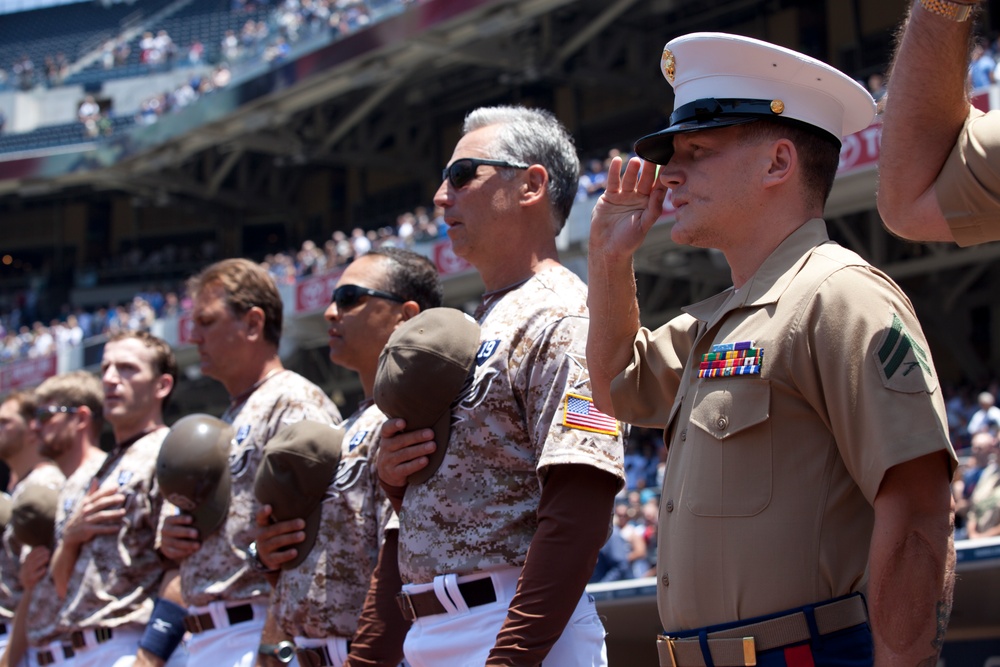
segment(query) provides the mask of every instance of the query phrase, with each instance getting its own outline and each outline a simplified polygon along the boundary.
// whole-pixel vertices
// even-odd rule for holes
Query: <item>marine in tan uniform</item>
[[[956,459],[949,443],[941,392],[926,341],[907,298],[887,276],[829,240],[821,214],[837,169],[840,138],[869,126],[875,103],[863,88],[831,67],[800,54],[756,40],[717,33],[695,33],[668,42],[662,61],[663,73],[675,90],[675,109],[668,128],[636,142],[637,155],[620,176],[620,160],[612,163],[607,190],[595,209],[590,240],[591,324],[588,353],[596,401],[622,421],[664,429],[668,452],[660,511],[657,584],[660,619],[667,636],[659,641],[661,664],[786,664],[872,664],[872,648],[879,664],[934,665],[947,622],[953,574],[949,482]],[[670,235],[676,243],[721,250],[729,263],[735,286],[696,305],[654,332],[640,326],[631,259],[661,211],[667,189],[678,212]],[[867,590],[873,641],[860,594]]]
[[[906,239],[926,241],[951,241],[967,246],[1000,239],[1000,113],[993,111],[985,114],[970,105],[967,82],[972,35],[978,0],[915,0],[905,22],[901,40],[893,60],[884,110],[879,169],[878,207],[887,229]]]
[[[364,605],[381,546],[388,540],[390,553],[395,557],[398,531],[391,505],[378,483],[375,463],[384,415],[372,402],[372,390],[381,351],[396,326],[424,310],[441,306],[443,290],[433,264],[424,257],[403,249],[389,248],[371,251],[350,264],[341,276],[324,316],[329,324],[329,354],[332,362],[357,372],[366,398],[344,423],[343,454],[321,506],[321,518],[317,536],[307,555],[291,568],[287,565],[299,555],[292,533],[304,530],[305,521],[298,519],[267,525],[271,507],[265,507],[257,519],[262,526],[257,538],[258,552],[263,563],[276,572],[277,582],[270,612],[286,635],[293,637],[301,665],[343,665],[350,651],[351,665],[397,665],[402,658],[402,641],[408,627],[394,601],[399,588],[398,578],[381,582],[380,595]],[[364,606],[367,611],[365,621],[376,630],[377,641],[352,643]]]
[[[231,448],[232,498],[222,527],[209,535],[199,535],[189,516],[166,503],[161,531],[161,549],[166,556],[179,562],[183,599],[189,608],[188,629],[194,634],[188,645],[190,667],[248,667],[255,662],[272,587],[247,550],[255,536],[257,507],[253,491],[254,478],[265,444],[283,425],[305,419],[332,424],[341,421],[337,408],[321,389],[298,374],[284,368],[278,355],[282,323],[282,301],[273,280],[262,267],[248,260],[232,259],[215,263],[190,280],[189,290],[194,298],[192,340],[198,347],[202,373],[223,383],[232,400],[222,419],[232,425],[235,434]]]
[[[57,544],[75,500],[88,488],[91,479],[107,456],[98,446],[100,434],[103,424],[103,393],[100,380],[86,371],[75,371],[47,379],[33,391],[36,402],[35,427],[39,435],[41,455],[55,462],[66,481],[60,490],[52,545]],[[21,580],[26,590],[21,604],[26,606],[26,613],[22,616],[19,611],[15,623],[15,631],[8,649],[8,664],[15,666],[27,650],[27,662],[31,667],[74,657],[74,647],[63,642],[57,629],[58,615],[62,602],[48,571],[51,550],[45,546],[36,546],[23,557]]]
[[[584,588],[609,531],[614,496],[623,483],[623,449],[617,422],[594,410],[584,352],[587,325],[586,290],[581,280],[559,264],[555,241],[572,205],[580,166],[570,136],[549,112],[513,107],[495,107],[471,111],[434,201],[441,206],[455,252],[477,268],[487,289],[476,315],[483,335],[471,385],[453,407],[449,442],[434,442],[432,429],[405,431],[402,420],[392,419],[384,427],[378,469],[400,516],[399,566],[405,586],[401,604],[414,621],[405,644],[406,659],[413,667],[460,665],[606,665],[602,625]],[[438,447],[447,447],[439,469],[422,484],[407,484],[407,477],[428,465],[428,455]]]
[[[56,489],[61,487],[65,479],[61,471],[50,461],[43,459],[39,451],[39,438],[32,426],[35,416],[36,402],[31,392],[16,392],[7,396],[0,405],[0,457],[11,472],[13,484],[9,501],[12,505],[26,488],[38,483]],[[2,544],[0,548],[0,623],[0,656],[5,649],[12,626],[14,614],[23,592],[19,579],[19,568],[23,545],[14,534],[13,525],[7,524],[2,528]]]
[[[154,546],[163,499],[155,483],[155,463],[161,444],[168,431],[163,420],[163,410],[176,384],[177,364],[167,343],[145,332],[128,332],[112,336],[104,346],[101,367],[105,420],[111,425],[116,444],[96,474],[63,505],[66,514],[49,570],[63,604],[55,631],[63,643],[74,648],[73,666],[131,665],[138,655],[137,665],[164,665],[173,652],[156,655],[139,646],[142,635],[153,614],[155,598],[167,590],[177,567],[162,558]],[[170,663],[184,664],[183,650]],[[179,595],[174,595],[174,604],[180,602]]]

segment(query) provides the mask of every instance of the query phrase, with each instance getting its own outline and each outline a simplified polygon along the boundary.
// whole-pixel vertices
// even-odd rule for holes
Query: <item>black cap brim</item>
[[[673,135],[748,123],[758,120],[763,116],[753,115],[727,115],[713,118],[680,122],[658,132],[642,137],[634,143],[634,152],[643,159],[654,164],[666,165],[674,154]]]

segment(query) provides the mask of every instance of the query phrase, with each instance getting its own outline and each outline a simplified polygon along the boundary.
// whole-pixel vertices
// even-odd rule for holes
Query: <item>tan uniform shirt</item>
[[[163,503],[155,478],[155,466],[160,447],[170,429],[163,427],[145,435],[122,451],[114,450],[99,473],[99,489],[115,488],[125,496],[124,508],[126,513],[118,533],[111,535],[99,535],[81,545],[68,586],[68,594],[59,615],[58,632],[65,636],[76,630],[101,627],[110,628],[129,626],[140,629],[146,626],[164,573],[164,564],[155,548],[156,529]],[[88,490],[84,489],[73,501],[74,510]]]
[[[336,406],[320,388],[294,372],[283,370],[267,379],[241,404],[228,409],[221,419],[232,424],[235,433],[230,455],[230,467],[232,474],[232,498],[226,520],[217,531],[203,539],[199,550],[181,562],[180,571],[184,601],[190,606],[203,606],[214,601],[259,601],[259,597],[270,595],[271,589],[263,574],[253,569],[249,563],[246,548],[254,538],[256,529],[255,514],[258,506],[253,489],[255,476],[266,443],[282,426],[306,419],[335,425],[341,418]],[[166,502],[164,512],[175,513],[176,509]]]
[[[19,582],[19,565],[25,553],[23,544],[15,537],[12,525],[7,525],[3,530],[0,548],[0,622],[9,622],[13,617],[14,611],[24,591]],[[66,479],[55,464],[48,462],[42,462],[29,472],[15,487],[11,496],[12,504],[23,493],[24,489],[34,485],[41,485],[60,490]]]
[[[32,593],[28,619],[26,625],[29,645],[39,647],[57,638],[60,634],[57,629],[59,613],[63,603],[56,591],[51,576],[46,575],[38,583]],[[84,461],[64,483],[60,492],[56,517],[54,545],[60,540],[67,520],[75,506],[75,502],[85,494],[93,477],[106,457],[99,456],[88,461]]]
[[[487,299],[485,313],[480,319],[482,340],[472,383],[453,407],[450,442],[440,468],[426,483],[407,486],[400,516],[400,571],[404,583],[427,583],[440,573],[463,574],[522,564],[537,527],[536,514],[547,467],[560,464],[588,464],[624,480],[622,437],[581,428],[574,407],[592,408],[590,383],[585,357],[588,322],[585,285],[570,271],[558,265],[537,274],[516,289]],[[617,432],[617,424],[610,420],[610,431]],[[568,400],[571,414],[566,425]]]
[[[959,136],[955,146],[942,169],[935,184],[935,190],[939,204],[957,243],[963,247],[1000,239],[1000,111],[985,113],[973,108]]]
[[[296,568],[282,571],[272,601],[274,615],[287,635],[317,638],[334,637],[352,637],[357,629],[357,622],[367,594],[369,582],[392,510],[378,482],[375,460],[381,427],[387,417],[373,404],[369,402],[345,422],[342,459],[324,498],[319,529],[314,546],[307,557]]]
[[[870,538],[874,523],[873,503],[886,469],[940,449],[955,457],[948,439],[944,405],[928,347],[909,300],[889,278],[852,253],[829,241],[823,220],[808,221],[777,248],[748,283],[693,306],[655,333],[642,329],[636,338],[633,363],[611,384],[616,417],[632,423],[663,428],[669,449],[660,506],[657,574],[659,611],[664,630],[680,631],[772,613],[865,589]],[[703,361],[712,375],[712,346],[747,342],[761,357],[756,373],[752,357],[741,370],[699,378]]]

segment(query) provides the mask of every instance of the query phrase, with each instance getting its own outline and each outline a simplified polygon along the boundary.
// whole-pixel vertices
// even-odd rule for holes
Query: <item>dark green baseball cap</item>
[[[276,522],[300,518],[305,521],[305,541],[292,546],[298,551],[296,557],[282,565],[283,570],[293,568],[301,564],[313,548],[320,525],[322,502],[333,479],[341,458],[344,430],[327,424],[306,420],[284,426],[267,443],[255,478],[254,491],[259,502],[272,506],[272,517]]]
[[[205,414],[191,414],[175,422],[161,445],[156,464],[156,477],[163,497],[191,516],[202,540],[219,528],[227,517],[231,496],[231,475],[229,465],[229,456],[233,434],[231,425],[213,416]]]
[[[477,322],[461,311],[453,308],[431,308],[420,313],[402,324],[393,332],[381,354],[374,387],[374,402],[388,417],[405,419],[409,431],[427,428],[434,429],[436,447],[427,466],[408,477],[408,484],[421,484],[435,474],[443,459],[450,440],[451,407],[472,374],[480,342],[480,328]]]

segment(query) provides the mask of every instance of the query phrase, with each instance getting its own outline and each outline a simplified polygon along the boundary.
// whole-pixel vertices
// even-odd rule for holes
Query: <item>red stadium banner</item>
[[[880,153],[881,127],[881,120],[865,129],[844,138],[840,155],[840,162],[838,168],[838,177],[866,168],[875,169]]]
[[[192,316],[190,311],[186,311],[179,316],[178,321],[177,340],[179,345],[186,345],[191,344],[191,332],[193,324]]]
[[[465,272],[473,269],[472,265],[468,262],[454,253],[450,239],[446,239],[439,242],[435,243],[433,251],[433,260],[441,276],[447,276]]]
[[[0,367],[0,392],[5,393],[38,385],[47,378],[55,375],[57,371],[57,357],[54,353],[47,356],[8,363]]]
[[[341,267],[327,273],[316,276],[311,276],[297,282],[295,286],[295,313],[303,313],[323,310],[329,305],[332,293],[345,268]]]

